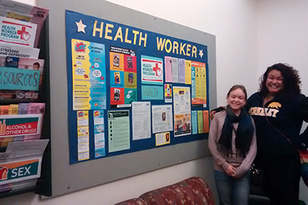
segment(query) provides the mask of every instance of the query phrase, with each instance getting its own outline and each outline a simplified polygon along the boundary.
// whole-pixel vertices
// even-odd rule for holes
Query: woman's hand
[[[221,106],[215,109],[211,110],[210,115],[210,116],[211,121],[214,117],[214,116],[216,113],[226,109],[226,107],[225,106]]]
[[[227,175],[232,176],[236,175],[235,174],[235,168],[234,167],[230,165],[225,171],[227,174]]]
[[[213,120],[214,116],[216,113],[216,111],[211,111],[210,114],[210,119]]]

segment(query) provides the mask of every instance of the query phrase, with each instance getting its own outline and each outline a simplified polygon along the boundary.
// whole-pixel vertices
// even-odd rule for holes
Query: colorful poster
[[[111,88],[110,97],[110,103],[112,108],[131,107],[131,102],[137,101],[137,91],[136,93],[137,85],[137,74],[136,59],[136,55],[134,50],[117,47],[112,46],[110,49],[110,84]]]
[[[132,105],[132,111],[133,131],[133,140],[137,140],[151,138],[151,113],[150,109],[151,105],[151,102],[133,102]]]
[[[174,135],[175,137],[192,134],[191,133],[191,116],[190,91],[190,87],[183,87],[173,86],[173,95],[174,115]]]
[[[129,110],[122,110],[120,111],[108,111],[108,134],[109,134],[108,138],[109,152],[113,152],[130,149],[130,125],[129,114]]]
[[[94,130],[94,158],[98,158],[103,157],[106,155],[105,150],[105,136],[104,117],[104,110],[94,110],[93,112]]]
[[[148,56],[141,55],[141,71],[142,83],[145,84],[157,84],[162,85],[163,83],[163,60],[160,58],[159,58]]]
[[[32,23],[20,21],[8,18],[2,17],[0,17],[0,23],[1,27],[0,34],[0,42],[8,43],[13,44],[24,46],[32,48],[34,47],[35,36],[36,34],[37,25]]]
[[[142,85],[142,100],[163,100],[164,95],[164,91],[163,86],[150,86]]]
[[[161,133],[155,134],[155,135],[156,146],[167,145],[165,144],[170,144],[171,139],[170,138],[170,132],[163,132],[165,133]]]
[[[73,110],[83,110],[102,109],[106,109],[106,81],[105,52],[105,46],[102,44],[74,39],[71,40],[72,50],[72,60],[73,102]]]
[[[195,62],[191,62],[192,70],[192,105],[194,106],[205,107],[207,106],[206,95],[206,83],[207,85],[206,76],[206,70],[205,63]]]
[[[165,93],[165,103],[172,103],[172,84],[166,84],[164,85]]]
[[[173,129],[172,109],[172,105],[153,105],[152,108],[152,128],[153,133],[163,132],[168,131],[172,131]]]

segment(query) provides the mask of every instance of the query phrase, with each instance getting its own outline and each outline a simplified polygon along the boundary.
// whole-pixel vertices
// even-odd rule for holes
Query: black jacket
[[[263,102],[263,98],[259,92],[257,92],[248,99],[246,105],[247,110],[254,119],[256,127],[258,155],[284,154],[286,155],[298,153],[296,149],[284,136],[291,140],[298,149],[304,141],[308,146],[308,128],[306,128],[305,132],[300,135],[300,131],[302,126],[303,121],[308,122],[308,98],[301,94],[296,96],[285,99],[278,96],[264,105],[264,107],[262,106]]]

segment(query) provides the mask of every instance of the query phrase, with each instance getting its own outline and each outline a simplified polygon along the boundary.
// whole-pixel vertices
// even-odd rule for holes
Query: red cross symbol
[[[26,31],[26,28],[24,27],[22,27],[22,29],[17,31],[17,35],[18,33],[21,37],[21,39],[25,39],[23,37],[23,33],[27,32]]]
[[[153,66],[153,71],[155,71],[156,75],[157,76],[161,76],[162,72],[161,74],[161,68],[158,67],[158,63],[157,62],[154,68]]]

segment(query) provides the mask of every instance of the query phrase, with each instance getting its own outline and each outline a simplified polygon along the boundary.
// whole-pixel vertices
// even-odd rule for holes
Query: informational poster
[[[203,133],[203,111],[202,110],[198,110],[197,112],[198,124],[198,132],[199,134]]]
[[[185,67],[185,59],[179,59],[178,62],[178,75],[179,83],[184,84],[185,84],[185,70],[186,72]]]
[[[174,86],[173,89],[173,95],[174,103],[173,101],[174,109],[174,135],[175,137],[192,134],[191,133],[191,116],[190,91],[190,87],[182,87]]]
[[[89,120],[88,111],[78,111],[77,114],[77,129],[78,137],[77,135],[78,149],[78,161],[86,160],[89,159],[90,155],[89,140]]]
[[[165,64],[165,82],[172,83],[172,58],[169,56],[165,56],[165,62],[164,60]]]
[[[153,133],[163,132],[167,131],[171,131],[173,130],[172,115],[172,106],[170,105],[155,105],[157,106],[152,106],[152,123]]]
[[[130,128],[129,111],[127,110],[120,110],[118,111],[108,111],[108,131],[109,135],[108,138],[109,152],[114,152],[119,151],[126,150],[130,148]]]
[[[163,72],[164,74],[163,67],[163,59],[158,58],[150,56],[146,56],[142,55],[141,58],[141,67],[142,79],[142,83],[149,84],[157,84],[162,85],[163,83]]]
[[[151,138],[151,112],[150,107],[151,109],[151,103],[149,102],[133,102],[132,105],[132,111],[133,131],[133,140],[135,140]]]
[[[105,46],[102,44],[81,40],[73,39],[71,40],[72,58],[72,73],[73,103],[73,110],[85,110],[102,109],[106,109],[106,77],[105,54]]]
[[[103,157],[106,155],[105,148],[105,133],[104,114],[104,110],[94,110],[93,114],[94,128],[94,142],[95,158],[98,158]]]
[[[141,86],[142,92],[142,100],[163,100],[164,98],[164,87],[162,86],[153,86],[143,85]]]
[[[172,65],[171,63],[172,71],[172,82],[175,83],[179,83],[179,69],[178,58],[172,57],[171,59]]]
[[[205,107],[207,106],[206,95],[206,83],[207,85],[206,76],[206,68],[204,63],[195,62],[191,62],[192,70],[192,105],[196,107]]]
[[[170,144],[170,132],[163,132],[165,133],[161,133],[155,134],[155,136],[156,146],[167,145],[165,144]]]
[[[208,110],[203,110],[203,133],[208,133],[209,131],[209,114]]]
[[[137,74],[136,59],[136,55],[135,50],[128,49],[117,47],[112,46],[109,53],[110,59],[110,103],[112,108],[131,107],[131,103],[137,100]]]
[[[198,111],[194,110],[192,112],[192,134],[197,134],[198,132],[198,123],[197,112]]]

